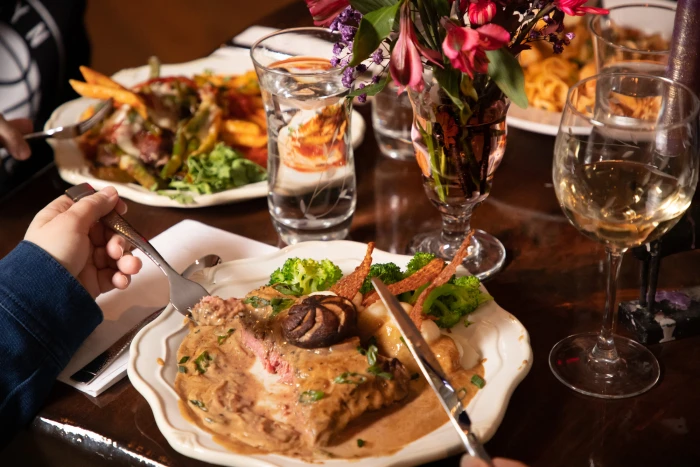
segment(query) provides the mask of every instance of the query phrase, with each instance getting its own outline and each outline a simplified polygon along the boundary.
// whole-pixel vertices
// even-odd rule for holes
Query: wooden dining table
[[[604,260],[602,247],[580,235],[562,214],[550,182],[554,138],[511,128],[508,132],[507,152],[496,174],[490,198],[476,210],[471,225],[496,235],[507,248],[507,262],[504,269],[485,284],[498,303],[521,321],[529,332],[534,358],[531,371],[513,393],[496,434],[485,446],[493,456],[515,458],[531,466],[675,466],[700,466],[700,336],[650,346],[662,366],[660,383],[643,395],[621,400],[604,400],[580,395],[561,384],[550,371],[547,354],[556,342],[571,334],[599,329],[604,301]],[[182,455],[170,446],[158,429],[148,403],[125,378],[97,398],[90,397],[62,383],[56,383],[48,400],[32,422],[0,454],[0,465],[101,466],[135,465],[191,467],[209,465]],[[358,188],[357,204],[349,239],[362,242],[374,240],[379,249],[404,254],[410,239],[417,233],[440,228],[440,217],[424,193],[416,161],[395,161],[380,154],[370,123],[370,105],[356,107],[368,123],[364,141],[355,153]],[[281,246],[268,212],[265,198],[240,203],[195,209],[170,209],[146,206],[129,201],[127,219],[149,239],[186,218],[276,246]],[[6,255],[21,239],[34,214],[69,187],[51,166],[0,204],[0,257]],[[674,256],[664,262],[659,283],[660,290],[700,285],[699,251]],[[277,29],[312,24],[303,2],[297,2],[258,22]],[[638,298],[640,264],[629,255],[624,261],[619,282],[618,298],[626,300]],[[432,466],[458,466],[460,455],[428,464]]]

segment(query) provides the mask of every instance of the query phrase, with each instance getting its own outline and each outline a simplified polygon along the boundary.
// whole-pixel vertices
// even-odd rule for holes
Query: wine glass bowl
[[[608,259],[608,274],[606,308],[601,332],[575,335],[560,341],[550,352],[550,366],[556,377],[569,387],[585,394],[606,398],[628,397],[649,390],[659,378],[659,365],[652,353],[636,342],[613,334],[616,319],[615,286],[623,253],[628,249],[657,239],[675,225],[691,204],[698,178],[698,99],[687,87],[665,78],[650,75],[621,73],[597,75],[577,83],[569,92],[554,150],[553,179],[556,195],[567,218],[584,235],[605,245]]]

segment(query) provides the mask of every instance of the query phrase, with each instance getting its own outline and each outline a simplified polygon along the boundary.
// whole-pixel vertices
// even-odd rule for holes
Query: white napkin
[[[143,270],[133,277],[132,283],[126,291],[115,290],[101,296],[96,300],[104,315],[104,320],[86,340],[60,375],[59,380],[91,396],[97,396],[125,376],[129,357],[127,352],[110,365],[101,375],[89,384],[77,383],[69,377],[103,352],[144,318],[168,303],[169,291],[167,279],[157,267],[138,250],[133,253],[143,260]],[[152,244],[176,271],[180,272],[197,259],[208,254],[218,254],[224,261],[264,255],[277,250],[275,247],[262,243],[190,220],[184,220],[150,240]]]

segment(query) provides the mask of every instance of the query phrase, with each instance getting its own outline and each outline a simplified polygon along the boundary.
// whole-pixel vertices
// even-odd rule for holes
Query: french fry
[[[460,247],[451,261],[435,278],[432,282],[419,296],[410,313],[411,320],[415,323],[419,330],[424,319],[430,319],[430,317],[423,314],[423,306],[429,294],[436,288],[448,282],[455,273],[457,268],[463,261],[467,254],[469,245],[474,232],[472,229],[468,234]]]
[[[267,131],[266,111],[262,108],[256,110],[254,114],[249,115],[248,118],[259,126],[262,130]]]
[[[267,146],[267,134],[255,123],[250,121],[233,119],[229,119],[224,122],[222,136],[226,143],[233,146],[241,146],[255,148],[261,148]]]
[[[122,89],[118,89],[82,82],[75,80],[69,80],[70,84],[77,93],[81,96],[103,100],[113,98],[116,103],[128,105],[138,112],[145,120],[148,116],[147,110],[145,104],[138,95],[130,91]]]
[[[126,90],[124,87],[110,78],[88,67],[84,66],[80,66],[80,71],[84,78],[87,83],[100,86],[117,89]]]
[[[224,122],[224,127],[226,132],[231,133],[240,133],[256,135],[261,133],[260,128],[256,123],[250,121],[235,119],[229,119]]]

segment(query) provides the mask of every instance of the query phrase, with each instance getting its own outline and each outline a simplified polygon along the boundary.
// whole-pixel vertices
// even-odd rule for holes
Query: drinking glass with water
[[[391,158],[399,160],[411,160],[415,158],[411,135],[411,130],[413,122],[413,109],[407,92],[398,93],[398,87],[391,80],[383,90],[375,95],[372,100],[372,122],[376,141],[382,153]]]
[[[284,242],[288,244],[311,240],[332,240],[346,238],[356,205],[356,189],[354,163],[350,132],[351,100],[346,98],[351,91],[342,84],[342,67],[331,67],[332,45],[340,39],[340,35],[321,28],[295,28],[280,31],[262,38],[252,47],[251,54],[260,83],[268,124],[268,204],[273,223]]]

